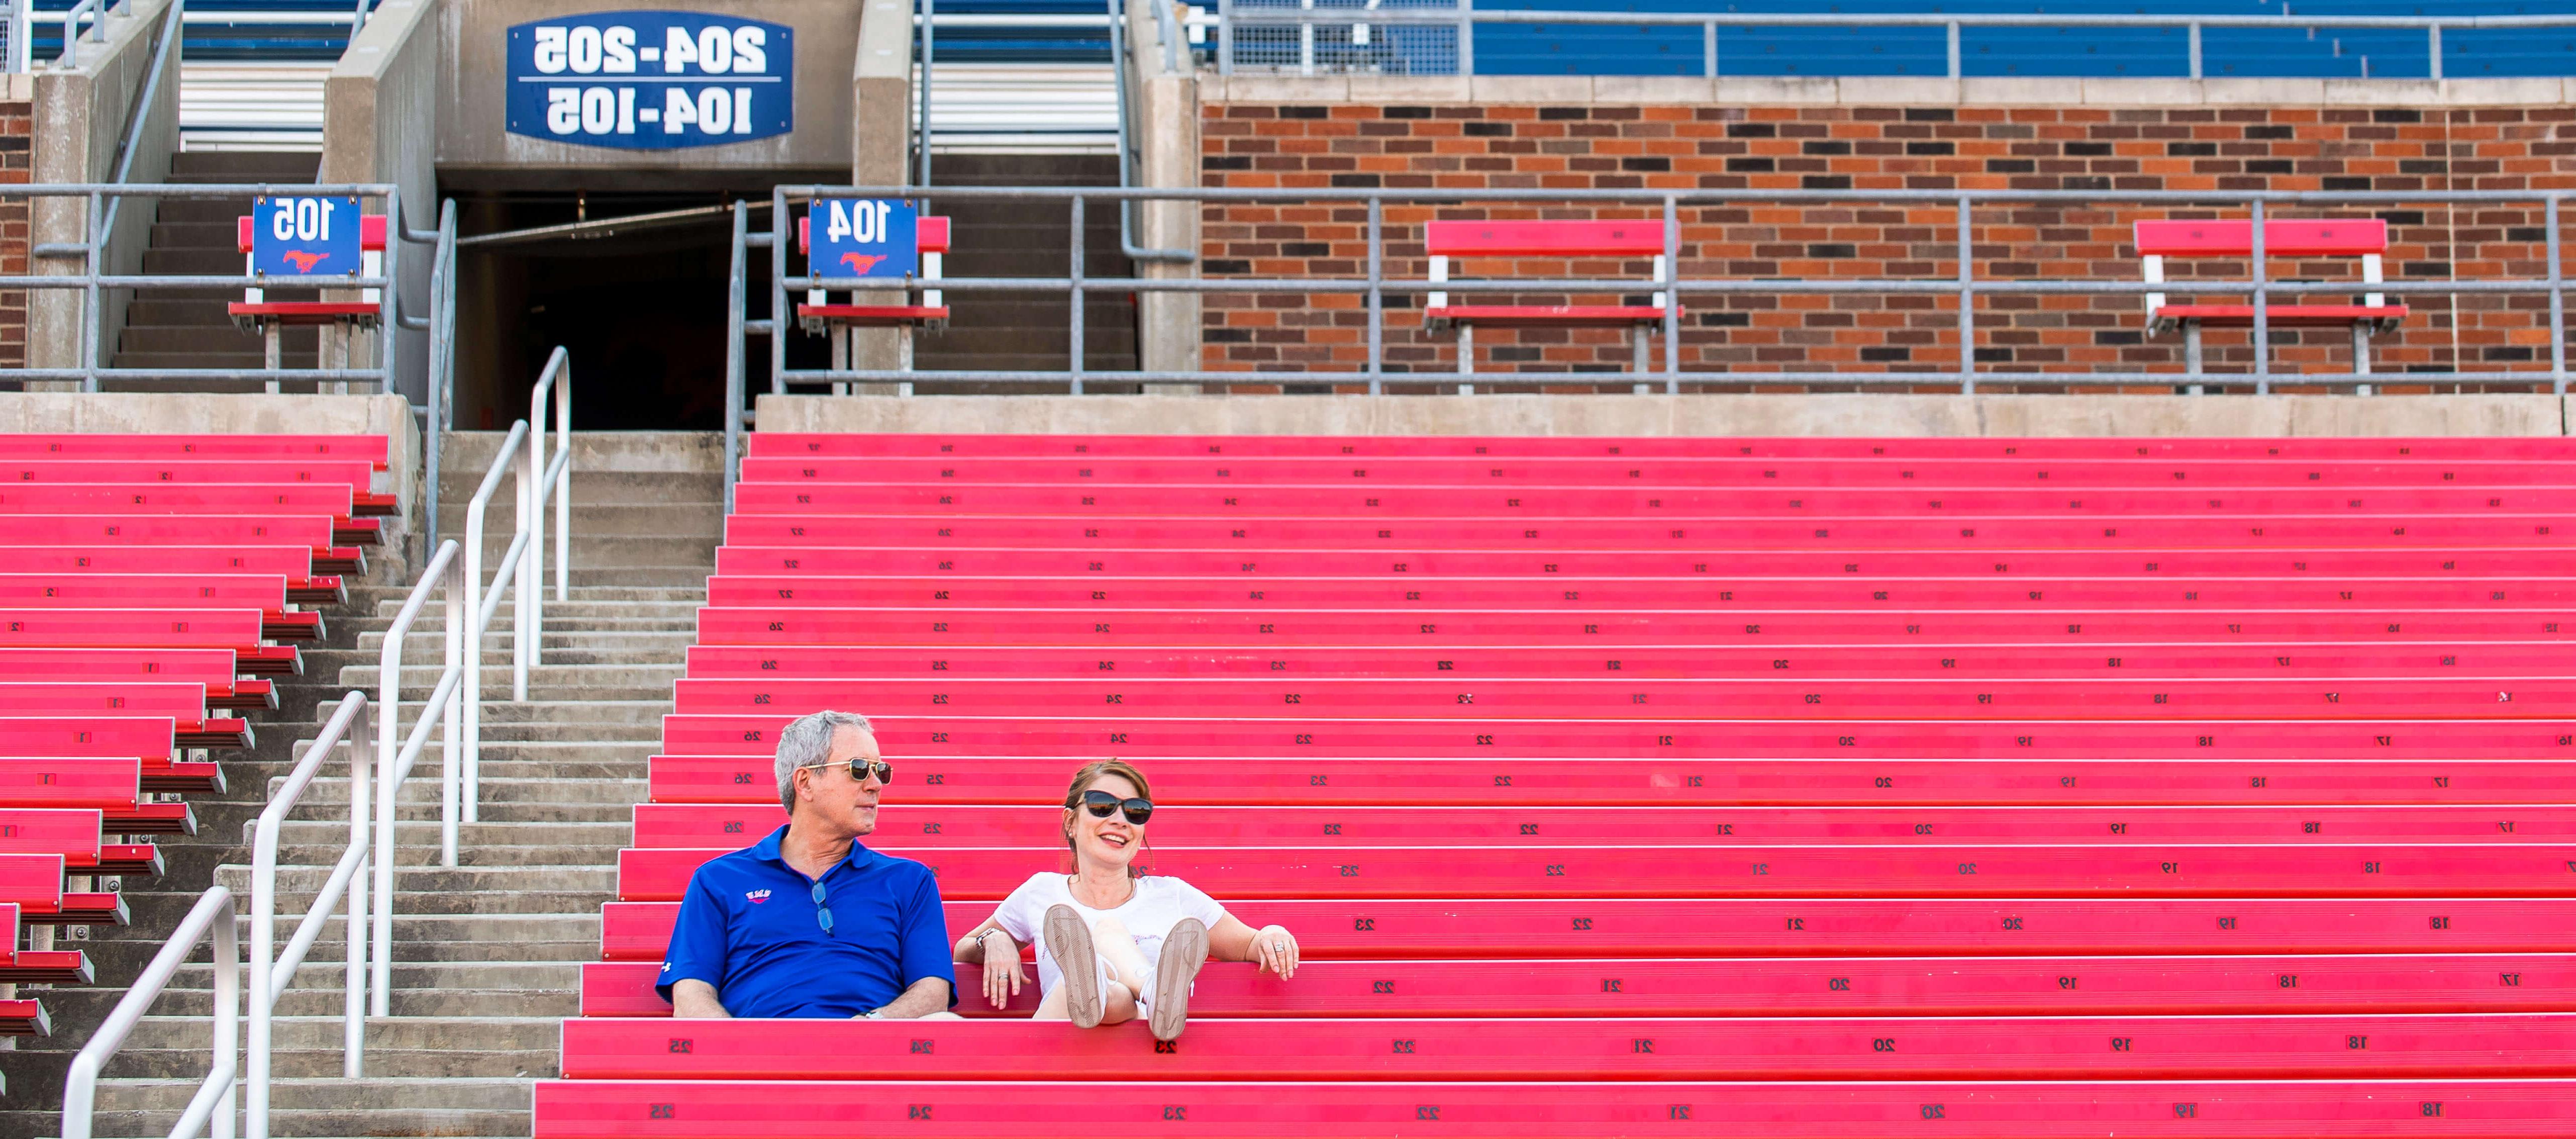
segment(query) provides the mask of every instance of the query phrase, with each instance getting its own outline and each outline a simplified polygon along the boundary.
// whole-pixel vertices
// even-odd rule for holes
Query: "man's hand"
[[[717,990],[709,983],[693,979],[681,979],[673,984],[672,1004],[674,1017],[678,1019],[730,1019],[731,1015],[720,1002]]]
[[[996,1010],[1006,1008],[1012,998],[1018,994],[1023,983],[1021,947],[1007,934],[995,929],[977,938],[982,947],[983,991]]]
[[[917,1019],[948,1010],[951,989],[948,980],[932,977],[914,983],[895,999],[877,1011],[883,1019]]]

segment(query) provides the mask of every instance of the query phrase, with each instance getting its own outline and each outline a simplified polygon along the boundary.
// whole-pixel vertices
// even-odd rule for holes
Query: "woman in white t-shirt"
[[[1296,939],[1281,926],[1249,927],[1200,890],[1175,877],[1142,875],[1132,866],[1153,809],[1146,777],[1132,765],[1113,759],[1083,766],[1076,774],[1066,796],[1061,831],[1074,857],[1075,873],[1038,873],[1016,889],[987,920],[956,942],[954,957],[959,962],[984,963],[984,992],[995,1008],[1003,1008],[1022,986],[1021,947],[1036,943],[1041,1000],[1034,1019],[1066,1019],[1083,1028],[1148,1016],[1157,1039],[1176,1040],[1184,1027],[1192,983],[1205,959],[1246,961],[1286,978],[1293,976],[1300,955]]]

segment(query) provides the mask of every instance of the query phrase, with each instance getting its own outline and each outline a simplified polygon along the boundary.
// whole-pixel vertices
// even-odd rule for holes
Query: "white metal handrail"
[[[202,896],[71,1063],[65,1080],[60,1136],[64,1139],[91,1139],[94,1124],[96,1085],[105,1063],[115,1055],[201,938],[212,937],[214,982],[210,1071],[170,1132],[172,1139],[194,1139],[211,1121],[213,1139],[233,1139],[240,986],[235,900],[228,888],[217,885]]]
[[[344,1076],[357,1079],[363,1072],[368,913],[365,876],[370,854],[368,699],[362,691],[349,691],[256,821],[253,844],[251,942],[244,1107],[246,1139],[268,1139],[274,1007],[293,980],[337,902],[345,894],[348,949],[345,957]],[[333,750],[345,741],[349,746],[349,843],[282,952],[275,951],[276,879],[280,828]]]
[[[433,727],[445,726],[441,809],[441,866],[456,867],[462,743],[461,703],[467,587],[456,541],[448,540],[440,545],[387,631],[380,655],[376,819],[370,1014],[390,1015],[391,931],[395,860],[394,848],[398,790],[421,753]],[[410,733],[397,744],[401,682],[400,666],[404,637],[434,591],[445,593],[445,666]]]
[[[468,507],[465,533],[466,579],[473,589],[484,590],[481,564],[488,504],[514,460],[518,463],[520,518],[510,543],[494,567],[488,589],[473,600],[473,620],[467,625],[464,690],[476,696],[464,702],[466,750],[463,773],[463,822],[479,823],[480,719],[483,638],[505,594],[525,581],[518,572],[535,541],[529,521],[542,512],[543,496],[568,475],[570,448],[560,446],[542,478],[532,475],[533,454],[519,446],[530,427],[526,420],[515,421]],[[527,673],[523,668],[514,671],[514,700],[526,699]],[[534,483],[540,490],[540,504],[537,511],[527,510],[528,488]]]
[[[552,496],[556,512],[555,587],[557,601],[568,601],[569,519],[569,466],[550,467],[545,457],[545,408],[549,394],[554,397],[557,449],[566,456],[570,450],[570,372],[568,352],[560,345],[554,350],[530,396],[529,470],[545,474],[535,483],[521,482],[521,527],[529,532],[529,555],[518,563],[519,580],[514,637],[514,700],[526,700],[529,670],[542,661],[542,581],[546,527],[544,515],[547,497]]]

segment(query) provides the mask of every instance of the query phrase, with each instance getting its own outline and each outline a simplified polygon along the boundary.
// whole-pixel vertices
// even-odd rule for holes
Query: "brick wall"
[[[2122,203],[2120,194],[2143,190],[2531,190],[2576,187],[2576,108],[2286,108],[1812,107],[1209,103],[1202,111],[1203,179],[1206,186],[1448,188],[2082,190],[2102,192],[2100,204],[1996,205],[1975,211],[1972,264],[1980,278],[2138,279],[2129,226],[2137,218],[2244,215]],[[1764,294],[1692,297],[1682,320],[1680,362],[1710,390],[1766,390],[1763,372],[1955,372],[1959,355],[1955,299],[1939,295]],[[1954,204],[1739,204],[1682,207],[1682,275],[1707,277],[1953,278],[1957,269]],[[2137,296],[1980,296],[1974,354],[1998,391],[2015,371],[2180,372],[2181,336],[2144,336]],[[2387,390],[2531,390],[2529,383],[2442,383],[2436,373],[2548,368],[2547,296],[2415,295],[2405,328],[2374,343],[2375,368],[2393,375]],[[2545,275],[2541,206],[2530,204],[2280,209],[2274,217],[2378,215],[2391,223],[2388,276],[2408,280]],[[1359,370],[1365,361],[1366,311],[1359,296],[1208,295],[1204,320],[1204,367],[1247,371]],[[1366,271],[1364,206],[1213,203],[1203,211],[1207,276],[1359,276]],[[1631,357],[1622,331],[1479,329],[1478,372],[1619,372]],[[1536,198],[1529,202],[1386,206],[1387,276],[1423,277],[1422,223],[1435,218],[1652,217],[1660,207],[1597,209]],[[1383,332],[1388,371],[1453,373],[1455,341],[1422,333],[1418,295],[1389,294]],[[2348,370],[2347,332],[2275,329],[2274,372]],[[1648,276],[1649,263],[1520,261],[1453,264],[1454,276]],[[2211,331],[2206,366],[2243,372],[2252,363],[2248,332]],[[2274,261],[2275,278],[2353,281],[2357,263]],[[2174,276],[2245,276],[2244,263],[2171,264]],[[1531,294],[1521,303],[1612,303],[1620,298]],[[2313,296],[2320,303],[2346,302],[2359,290],[2339,287]]]
[[[0,185],[27,184],[32,177],[32,103],[24,101],[0,101]],[[0,199],[0,275],[25,275],[30,273],[31,220],[27,198]],[[24,290],[0,290],[0,367],[25,367],[28,343],[28,302]]]

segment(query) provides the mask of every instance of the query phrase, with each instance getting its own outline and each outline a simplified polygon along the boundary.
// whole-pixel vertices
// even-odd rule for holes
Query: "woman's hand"
[[[1023,981],[1020,948],[1008,934],[997,929],[986,932],[977,939],[982,948],[981,958],[984,993],[996,1010],[1004,1009],[1019,992]]]
[[[1292,978],[1299,962],[1300,949],[1294,936],[1282,926],[1268,925],[1255,932],[1252,959],[1261,970],[1276,973],[1284,979]]]

